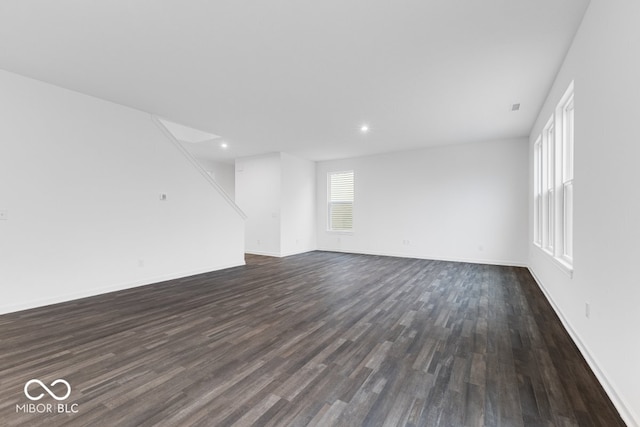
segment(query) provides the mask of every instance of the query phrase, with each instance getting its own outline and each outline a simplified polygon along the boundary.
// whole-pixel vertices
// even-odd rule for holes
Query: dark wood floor
[[[407,259],[316,252],[280,259],[248,256],[246,266],[7,315],[0,316],[0,425],[145,426],[305,425],[370,426],[613,426],[624,425],[526,269]],[[23,390],[28,379],[39,379],[48,386],[60,377],[72,385],[71,396],[59,403],[35,383],[28,388],[31,395],[46,394],[39,402],[28,401]],[[65,404],[78,412],[69,414],[16,412],[16,404]],[[51,389],[54,394],[63,395],[66,387],[59,384]]]

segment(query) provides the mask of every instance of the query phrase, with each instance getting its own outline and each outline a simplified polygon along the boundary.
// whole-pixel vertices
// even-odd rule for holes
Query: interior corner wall
[[[640,342],[638,338],[640,289],[636,266],[640,257],[640,227],[639,166],[640,152],[638,120],[640,116],[640,57],[637,53],[640,42],[640,1],[592,0],[561,69],[557,76],[530,136],[530,154],[537,138],[569,84],[573,79],[575,96],[574,199],[574,270],[572,278],[559,269],[547,255],[530,242],[529,267],[629,427],[640,425]],[[533,175],[531,165],[529,199],[533,201]],[[529,242],[533,240],[533,224],[531,220],[529,228]],[[590,316],[586,318],[585,303],[590,303]]]
[[[247,216],[245,236],[245,245],[247,253],[270,256],[281,256],[281,236],[280,225],[282,190],[282,177],[281,160],[279,152],[265,155],[241,158],[236,160],[235,167],[236,178],[235,186],[236,194],[235,199],[237,204]]]
[[[235,201],[235,168],[234,164],[215,161],[208,159],[204,159],[194,156],[197,161],[210,176],[216,181],[229,197],[230,199]]]
[[[316,207],[315,162],[299,158],[286,153],[281,153],[282,171],[283,172],[281,214],[281,255],[284,256],[316,250]]]
[[[189,275],[244,264],[244,221],[235,210],[190,164],[156,126],[149,114],[0,70],[0,149],[0,209],[7,212],[8,220],[0,220],[0,314]],[[160,201],[160,193],[168,194],[167,201]]]
[[[315,163],[286,153],[272,153],[266,155],[247,157],[236,160],[236,202],[247,216],[246,241],[246,249],[248,253],[280,257],[316,250],[315,227]]]
[[[527,184],[528,156],[526,139],[511,140],[437,147],[424,149],[317,163],[317,230],[318,248],[322,250],[483,263],[514,265],[525,265],[527,258]],[[353,170],[355,187],[354,214],[354,230],[350,233],[327,232],[327,172]]]

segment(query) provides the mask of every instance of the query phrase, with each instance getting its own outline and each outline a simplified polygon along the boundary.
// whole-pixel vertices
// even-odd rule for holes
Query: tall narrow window
[[[555,124],[552,116],[543,132],[543,163],[542,167],[543,175],[543,219],[542,223],[543,227],[543,248],[553,255],[555,235],[554,236],[555,215]]]
[[[542,244],[542,209],[543,205],[542,200],[542,175],[543,177],[542,168],[542,146],[541,137],[538,138],[534,145],[534,222],[534,243],[540,247]]]
[[[563,228],[562,239],[562,251],[561,255],[564,261],[571,264],[573,260],[573,181],[574,175],[573,171],[574,155],[574,103],[573,88],[571,85],[560,105],[563,126],[562,145],[562,180],[561,184],[562,198],[562,224]]]
[[[328,229],[331,231],[352,231],[353,227],[353,213],[354,191],[354,171],[347,171],[345,172],[332,172],[328,174]]]
[[[573,272],[573,239],[574,197],[573,193],[574,171],[574,87],[572,82],[558,104],[554,113],[550,118],[534,145],[533,185],[534,199],[533,225],[534,243],[555,259],[568,272]]]

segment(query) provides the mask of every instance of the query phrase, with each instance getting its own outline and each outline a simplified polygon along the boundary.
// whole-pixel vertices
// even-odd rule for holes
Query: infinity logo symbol
[[[25,384],[24,388],[24,392],[25,396],[31,400],[36,401],[41,399],[45,395],[42,393],[37,396],[31,396],[28,391],[28,387],[33,383],[39,384],[50,396],[59,401],[64,400],[68,398],[71,392],[71,388],[70,384],[66,381],[62,379],[57,379],[50,384],[51,388],[57,384],[61,383],[67,386],[67,391],[65,395],[61,397],[59,397],[54,393],[41,381],[37,379],[31,379]]]

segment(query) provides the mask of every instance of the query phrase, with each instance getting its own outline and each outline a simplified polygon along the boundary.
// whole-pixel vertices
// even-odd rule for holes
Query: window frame
[[[354,232],[354,218],[355,184],[355,174],[354,170],[341,170],[339,171],[333,171],[327,172],[327,232],[335,233],[350,234]],[[352,197],[351,201],[332,201],[332,176],[341,174],[351,174],[352,188]],[[351,205],[351,228],[333,228],[332,216],[333,206],[337,205]]]
[[[574,212],[573,184],[574,180],[575,111],[574,99],[574,84],[572,80],[534,144],[533,158],[533,197],[533,243],[556,262],[560,267],[572,277],[573,272]]]
[[[555,122],[553,114],[543,129],[542,138],[542,201],[543,206],[542,211],[542,247],[544,251],[553,256],[555,249],[555,216],[556,202],[555,197],[556,193],[555,188],[556,187],[555,180],[556,175],[555,166],[556,159]]]
[[[574,107],[574,100],[573,85],[571,85],[560,102],[559,107],[562,122],[561,161],[561,173],[559,183],[562,200],[561,201],[561,214],[562,232],[560,248],[560,256],[565,263],[573,266],[573,192],[574,170],[574,136],[575,132],[574,119],[575,112]],[[570,193],[571,200],[567,199]]]
[[[533,217],[534,233],[533,243],[542,249],[542,241],[543,229],[542,222],[543,218],[542,187],[542,179],[543,175],[542,164],[542,137],[540,134],[534,144],[534,213]]]

